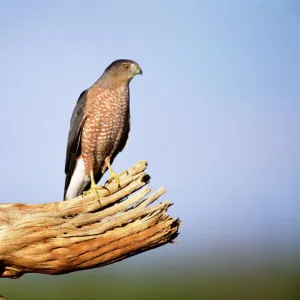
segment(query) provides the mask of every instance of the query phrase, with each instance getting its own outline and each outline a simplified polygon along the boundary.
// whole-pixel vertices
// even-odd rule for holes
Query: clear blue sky
[[[174,252],[179,253],[186,251],[198,252],[257,245],[292,250],[300,241],[300,140],[300,60],[300,6],[299,1],[67,1],[3,1],[0,5],[0,71],[1,105],[0,131],[1,187],[0,202],[40,203],[61,200],[63,193],[65,151],[71,113],[81,91],[90,86],[113,60],[123,58],[135,59],[143,69],[144,75],[133,80],[131,86],[132,129],[127,147],[114,163],[115,171],[122,171],[144,157],[149,163],[149,171],[152,176],[151,187],[167,186],[168,192],[165,198],[175,203],[169,213],[183,220],[179,245],[156,250],[157,255]]]

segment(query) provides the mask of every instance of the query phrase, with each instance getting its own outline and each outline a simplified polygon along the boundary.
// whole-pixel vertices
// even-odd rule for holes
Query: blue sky
[[[179,254],[185,251],[204,252],[213,249],[242,248],[246,245],[261,247],[266,246],[292,251],[300,240],[300,183],[300,93],[299,89],[300,71],[299,5],[297,1],[265,1],[11,1],[2,2],[0,6],[0,75],[1,99],[0,137],[2,144],[0,151],[2,173],[0,202],[40,203],[61,200],[63,194],[65,150],[71,114],[80,93],[92,84],[112,61],[119,58],[129,58],[137,61],[145,73],[131,82],[131,101],[132,129],[129,142],[114,164],[115,171],[122,171],[141,159],[149,160],[149,172],[152,176],[151,187],[167,186],[168,194],[164,197],[176,204],[169,210],[173,216],[183,218],[179,247],[164,247],[155,253],[163,256],[171,250]]]

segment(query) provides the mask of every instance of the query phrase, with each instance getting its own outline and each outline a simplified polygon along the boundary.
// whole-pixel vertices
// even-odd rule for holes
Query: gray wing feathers
[[[65,172],[66,176],[65,180],[64,197],[65,195],[71,180],[76,164],[76,159],[80,156],[81,150],[81,139],[82,129],[86,119],[85,114],[85,110],[87,94],[88,90],[84,90],[80,95],[75,108],[73,112],[70,124],[70,129],[69,133],[68,140],[66,155]]]

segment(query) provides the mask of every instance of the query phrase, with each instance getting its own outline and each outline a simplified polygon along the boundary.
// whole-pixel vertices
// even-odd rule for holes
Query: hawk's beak
[[[135,73],[138,75],[142,75],[143,73],[141,68],[137,65],[136,64],[136,68]]]

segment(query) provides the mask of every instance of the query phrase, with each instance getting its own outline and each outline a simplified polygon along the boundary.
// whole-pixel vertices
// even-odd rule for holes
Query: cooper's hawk
[[[106,69],[100,78],[89,88],[81,93],[71,119],[67,148],[65,169],[66,177],[65,181],[64,198],[65,200],[74,198],[86,191],[93,191],[97,194],[97,188],[96,183],[100,180],[107,168],[110,170],[110,180],[114,178],[119,183],[118,177],[110,167],[116,156],[124,147],[128,138],[130,128],[129,89],[129,84],[132,78],[138,74],[142,74],[142,70],[137,63],[131,60],[125,60],[121,59],[115,61],[110,65]]]

